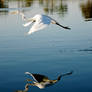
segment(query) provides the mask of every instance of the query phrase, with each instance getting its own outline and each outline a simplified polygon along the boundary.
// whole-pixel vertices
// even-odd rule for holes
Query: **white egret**
[[[29,79],[26,80],[28,81],[32,81],[34,83],[30,83],[28,84],[32,86],[36,86],[41,89],[42,89],[46,87],[50,86],[58,82],[61,78],[61,77],[65,76],[70,75],[74,72],[72,70],[71,72],[64,74],[59,75],[57,79],[53,80],[50,80],[47,76],[39,74],[34,74],[29,72],[25,72],[25,74],[27,74],[33,77],[34,81],[33,81]]]
[[[32,26],[27,34],[29,35],[33,33],[34,32],[38,31],[46,27],[51,24],[55,24],[65,29],[69,29],[70,31],[71,28],[64,26],[58,23],[57,21],[46,15],[44,15],[38,14],[31,18],[29,18],[27,19],[23,13],[18,11],[14,11],[16,12],[10,12],[13,14],[20,14],[21,15],[23,20],[27,21],[27,23],[22,25],[24,25],[24,27],[30,26],[29,25],[32,23],[34,23],[33,26]]]

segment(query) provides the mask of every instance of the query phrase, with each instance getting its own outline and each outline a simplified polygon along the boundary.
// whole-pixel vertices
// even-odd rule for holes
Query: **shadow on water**
[[[82,14],[85,19],[85,21],[92,21],[92,0],[87,0],[86,2],[82,2],[80,5],[81,10],[82,12]]]
[[[62,79],[60,78],[70,75],[74,74],[73,73],[73,71],[63,74],[60,74],[59,77],[58,75],[56,79],[52,80],[50,79],[46,76],[41,74],[36,74],[27,72],[24,74],[26,74],[32,77],[34,79],[32,80],[27,78],[26,80],[27,82],[25,86],[25,89],[23,90],[18,90],[14,92],[28,92],[29,88],[32,86],[36,86],[41,89],[45,89],[43,88],[51,86],[55,84],[59,81]]]

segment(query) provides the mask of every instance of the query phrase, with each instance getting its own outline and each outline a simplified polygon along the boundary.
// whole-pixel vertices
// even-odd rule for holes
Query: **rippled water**
[[[54,85],[50,87],[46,88],[42,90],[36,87],[30,87],[29,91],[27,92],[41,92],[39,91],[48,92],[46,91],[51,92],[51,91],[56,92],[56,91],[61,92],[92,92],[92,20],[92,0],[4,0],[0,0],[0,92],[13,92],[17,90],[23,90],[26,83],[25,80],[28,77],[23,73],[27,72],[38,73],[46,75],[52,79],[56,79],[59,74],[68,72],[72,70],[75,72],[70,76],[67,76],[61,79],[61,81]],[[51,25],[48,27],[40,31],[36,32],[29,36],[25,36],[25,33],[28,32],[28,31],[30,27],[25,28],[22,26],[23,22],[20,16],[18,15],[11,15],[10,12],[17,9],[23,12],[27,17],[31,17],[38,13],[43,14],[50,16],[55,19],[60,23],[67,26],[71,27],[71,30],[66,30],[59,27],[55,25]]]

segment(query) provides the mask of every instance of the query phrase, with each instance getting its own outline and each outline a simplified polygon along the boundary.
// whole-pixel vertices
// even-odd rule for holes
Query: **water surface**
[[[91,22],[92,16],[92,0],[0,0],[0,92],[13,92],[17,90],[23,90],[26,83],[25,80],[28,77],[23,73],[27,72],[38,73],[46,75],[52,79],[56,79],[59,74],[68,72],[72,70],[75,72],[70,76],[64,77],[61,81],[54,85],[45,89],[41,90],[39,88],[35,87],[31,87],[28,92],[52,92],[50,91],[57,92],[69,92],[92,92],[92,39],[92,20]],[[30,27],[25,28],[22,26],[23,22],[20,16],[18,15],[14,15],[8,14],[12,11],[17,9],[23,12],[27,17],[31,17],[38,13],[41,14],[45,14],[55,19],[60,23],[67,26],[71,27],[71,30],[66,30],[59,27],[55,25],[51,25],[48,27],[40,31],[36,32],[29,36],[25,36],[25,33],[28,32]],[[86,20],[90,20],[91,21],[86,21]]]

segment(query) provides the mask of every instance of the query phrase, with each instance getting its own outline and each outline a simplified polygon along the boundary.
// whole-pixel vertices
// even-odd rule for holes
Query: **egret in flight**
[[[41,89],[45,88],[46,87],[50,86],[58,82],[61,78],[61,77],[65,76],[70,75],[74,72],[72,70],[71,72],[64,74],[59,75],[57,78],[58,79],[52,80],[50,80],[47,76],[39,74],[34,74],[29,72],[25,72],[25,74],[27,74],[33,77],[34,80],[27,79],[27,81],[31,81],[33,82],[28,84],[31,86],[36,86]]]
[[[65,29],[69,29],[70,31],[71,28],[64,26],[58,23],[57,21],[50,17],[46,15],[36,14],[34,17],[30,18],[26,18],[24,14],[22,12],[18,11],[13,11],[15,12],[11,12],[11,14],[20,14],[21,15],[23,20],[27,22],[28,23],[23,24],[24,27],[26,27],[32,24],[33,22],[34,24],[33,25],[27,33],[29,35],[44,28],[51,24],[55,24]]]

